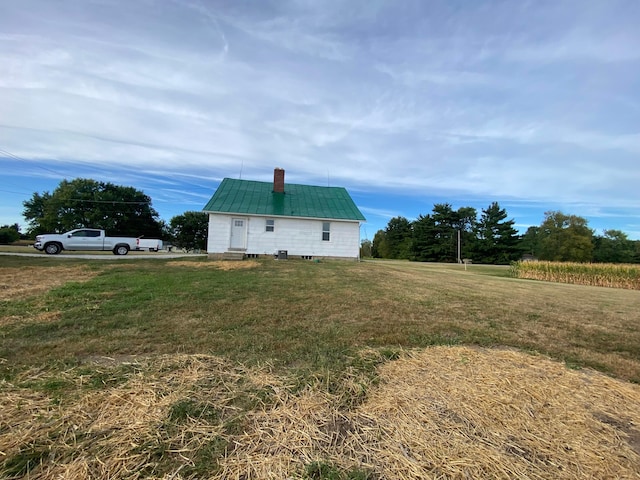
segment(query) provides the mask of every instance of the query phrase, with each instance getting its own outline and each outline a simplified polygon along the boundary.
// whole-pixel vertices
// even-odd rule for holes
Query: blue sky
[[[21,204],[35,192],[53,191],[62,179],[87,178],[138,188],[153,198],[153,206],[165,220],[189,210],[201,210],[223,177],[271,181],[274,167],[285,168],[287,182],[346,187],[368,220],[361,235],[370,238],[394,216],[416,217],[430,212],[437,201],[482,209],[497,200],[521,230],[540,223],[548,209],[584,216],[598,233],[615,227],[640,240],[640,2],[633,0],[486,1],[472,0],[265,0],[257,1],[159,0],[3,0],[0,11],[0,224],[24,223]]]

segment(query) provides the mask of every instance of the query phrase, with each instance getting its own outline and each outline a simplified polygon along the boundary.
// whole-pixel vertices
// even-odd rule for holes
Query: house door
[[[246,238],[247,220],[240,218],[233,218],[232,221],[231,232],[230,249],[235,250],[242,250],[246,249]]]

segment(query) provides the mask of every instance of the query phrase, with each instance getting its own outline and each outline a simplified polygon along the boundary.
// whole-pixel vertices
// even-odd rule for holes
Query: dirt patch
[[[615,429],[621,432],[626,439],[627,443],[632,450],[636,452],[636,454],[640,455],[640,425],[636,424],[632,419],[626,418],[619,418],[613,417],[601,412],[595,412],[594,418],[603,423],[611,426]]]
[[[206,261],[202,262],[182,261],[171,261],[166,264],[170,266],[184,266],[194,268],[213,268],[226,271],[230,270],[249,269],[258,267],[260,263],[254,260],[248,260],[244,261]]]
[[[54,267],[31,267],[9,268],[0,268],[0,300],[20,299],[36,295],[49,290],[52,288],[63,285],[68,282],[85,282],[96,276],[99,273],[80,266],[56,266]]]

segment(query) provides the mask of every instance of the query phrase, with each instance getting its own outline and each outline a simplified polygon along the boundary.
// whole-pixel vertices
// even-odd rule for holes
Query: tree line
[[[519,235],[507,213],[496,201],[478,213],[474,207],[461,207],[456,210],[448,203],[435,204],[431,213],[419,216],[414,222],[400,216],[391,219],[384,230],[379,230],[372,241],[364,240],[360,256],[432,262],[454,262],[470,258],[474,263],[507,264],[526,255],[543,260],[620,263],[640,263],[640,241],[633,241],[621,230],[606,230],[599,236],[589,227],[586,219],[558,211],[547,212],[540,226],[531,226],[524,235]],[[110,235],[137,236],[159,238],[180,248],[206,250],[208,227],[208,214],[198,211],[188,211],[173,217],[168,223],[160,219],[158,213],[152,206],[151,198],[135,188],[87,179],[78,178],[70,181],[64,179],[53,192],[34,192],[30,199],[23,202],[23,215],[28,223],[27,232],[22,234],[17,224],[0,226],[0,243],[11,243],[23,237],[33,239],[40,233],[60,233],[77,228],[88,227],[105,229]]]
[[[53,192],[33,193],[30,199],[23,202],[23,215],[28,224],[25,236],[33,240],[36,235],[44,233],[61,233],[78,228],[88,227],[104,229],[109,235],[120,236],[143,236],[149,238],[159,238],[180,248],[205,250],[208,230],[208,214],[197,211],[188,211],[173,217],[168,223],[160,219],[158,213],[152,206],[151,198],[133,187],[119,186],[112,183],[79,178],[69,181],[64,179]],[[6,232],[7,240],[15,241],[15,234],[19,232],[19,225],[14,225]],[[0,229],[0,244],[4,239],[1,234],[5,231]]]
[[[392,218],[385,229],[377,231],[372,242],[366,239],[362,244],[361,254],[365,257],[396,259],[430,262],[458,262],[469,258],[473,263],[494,264],[505,264],[528,257],[541,260],[614,263],[640,263],[640,241],[629,240],[627,235],[619,230],[605,230],[602,235],[597,235],[588,225],[588,221],[582,217],[557,211],[547,211],[540,226],[532,226],[521,236],[514,227],[515,222],[497,202],[493,202],[478,215],[477,209],[470,207],[461,207],[456,210],[448,203],[435,204],[431,213],[419,216],[416,220],[410,221],[401,216]]]

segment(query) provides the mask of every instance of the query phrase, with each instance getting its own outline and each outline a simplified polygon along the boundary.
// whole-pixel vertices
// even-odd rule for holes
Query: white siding
[[[231,216],[213,214],[209,214],[209,221],[207,247],[207,253],[223,253],[229,251],[231,232]]]
[[[281,217],[260,217],[237,215],[210,214],[207,250],[209,254],[219,254],[229,251],[232,218],[244,218],[248,221],[246,254],[273,255],[279,250],[287,250],[289,256],[337,257],[358,259],[360,243],[360,227],[358,221],[346,221]],[[322,230],[323,222],[330,222],[330,241],[322,241]],[[266,232],[266,219],[274,219],[275,227],[273,232]]]

